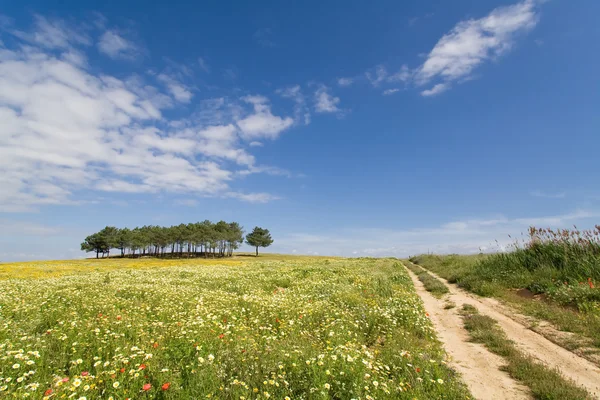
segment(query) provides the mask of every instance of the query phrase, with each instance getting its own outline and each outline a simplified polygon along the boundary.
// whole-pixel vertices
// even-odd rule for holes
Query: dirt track
[[[469,342],[468,332],[463,328],[462,320],[455,309],[444,310],[445,301],[436,298],[425,290],[424,286],[413,273],[409,271],[417,292],[421,298],[435,328],[439,339],[443,344],[450,357],[449,365],[461,374],[463,379],[476,399],[504,400],[515,399],[531,399],[527,388],[514,381],[507,373],[499,370],[505,363],[502,358],[487,351],[483,345]]]
[[[512,312],[495,300],[479,297],[463,290],[430,272],[448,286],[450,292],[444,299],[438,300],[425,290],[422,284],[413,273],[409,271],[418,293],[422,299],[441,340],[452,359],[452,364],[462,375],[474,396],[479,399],[523,399],[530,398],[528,390],[513,380],[505,373],[498,369],[505,364],[501,358],[488,352],[483,346],[468,342],[468,335],[457,312],[465,303],[474,305],[481,313],[497,320],[500,326],[519,349],[535,358],[549,367],[559,369],[561,373],[583,387],[600,400],[600,369],[590,362],[557,345],[508,316]],[[456,307],[448,310],[444,309],[445,299],[454,302]]]

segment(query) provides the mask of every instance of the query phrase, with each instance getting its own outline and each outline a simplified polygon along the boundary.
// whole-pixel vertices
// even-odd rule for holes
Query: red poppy
[[[279,323],[281,323],[281,319],[280,321],[279,318],[276,318],[276,322]]]
[[[53,390],[52,392],[52,389],[48,389],[44,392],[44,396],[48,396],[52,394]]]
[[[170,385],[170,383],[168,382],[166,383],[164,383],[161,387],[162,390],[165,391],[169,389]]]
[[[89,372],[85,371],[84,370],[81,374],[82,377],[85,377],[89,375]]]
[[[159,345],[156,341],[153,345],[153,348],[156,349]]]
[[[421,369],[420,368],[416,368],[416,372],[419,373],[421,372]]]
[[[62,382],[65,383],[69,381],[69,379],[70,378],[66,377],[62,379]]]
[[[151,389],[152,385],[151,387],[151,384],[147,383],[148,384],[144,384],[142,388],[143,391],[147,391]]]
[[[147,366],[145,364],[141,364],[139,367],[139,370],[142,370],[146,369]]]
[[[117,320],[121,320],[122,318],[119,314],[116,318]]]
[[[121,368],[120,371],[122,373],[126,372],[125,371],[125,368]]]
[[[223,339],[225,335],[224,334],[220,334],[218,337],[219,339]]]

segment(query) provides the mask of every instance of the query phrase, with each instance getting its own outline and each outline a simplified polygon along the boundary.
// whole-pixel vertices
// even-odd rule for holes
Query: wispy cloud
[[[264,47],[275,47],[275,42],[273,39],[273,33],[271,28],[262,28],[260,29],[259,29],[254,33],[253,38],[258,44]]]
[[[391,95],[400,91],[400,89],[396,88],[392,89],[388,89],[384,91],[383,90],[383,95]]]
[[[274,251],[289,252],[294,249],[299,253],[306,254],[316,252],[321,254],[355,256],[393,256],[402,257],[429,252],[442,253],[469,253],[501,251],[505,250],[519,238],[526,240],[521,234],[526,232],[529,226],[557,228],[567,228],[575,224],[579,226],[592,228],[596,218],[600,217],[600,211],[588,210],[576,210],[568,213],[546,216],[510,218],[500,215],[487,218],[457,220],[432,227],[406,230],[396,230],[373,228],[350,229],[334,231],[321,234],[292,234],[279,238],[274,246]]]
[[[33,223],[25,221],[4,220],[0,219],[0,236],[15,237],[23,235],[24,236],[48,236],[55,235],[61,232],[60,228]]]
[[[173,193],[181,195],[232,197],[245,201],[264,202],[277,197],[263,193],[230,194],[236,192],[233,181],[241,177],[238,170],[275,175],[276,167],[257,166],[254,156],[248,152],[246,143],[263,139],[274,139],[293,125],[293,118],[272,113],[268,98],[250,95],[242,100],[223,97],[200,102],[197,111],[191,114],[181,104],[191,101],[192,91],[181,79],[186,74],[184,69],[171,69],[155,76],[162,85],[154,86],[141,74],[122,79],[106,74],[98,66],[88,67],[79,47],[89,44],[73,42],[66,38],[50,43],[34,32],[21,36],[27,47],[19,43],[0,52],[0,166],[0,211],[5,212],[21,212],[36,211],[40,206],[84,204],[77,198],[82,191],[103,191],[117,193]],[[107,52],[118,58],[131,47],[118,41],[117,45]],[[43,32],[52,31],[43,22],[39,22]],[[168,118],[172,110],[179,117],[175,120]],[[61,54],[54,52],[58,45]]]
[[[441,38],[428,55],[426,60],[416,71],[415,79],[417,84],[422,85],[429,83],[435,79],[442,79],[447,86],[451,82],[467,78],[480,64],[503,55],[511,49],[518,34],[528,31],[536,25],[539,17],[534,0],[526,0],[513,5],[496,8],[488,15],[479,19],[472,19],[460,22],[448,33]]]
[[[337,81],[338,85],[344,87],[352,85],[354,82],[354,78],[342,77],[344,78],[339,78]]]
[[[556,199],[565,198],[566,196],[566,192],[554,192],[554,193],[539,191],[540,190],[530,191],[530,195],[534,197],[547,198]]]
[[[157,76],[157,79],[165,85],[176,100],[183,103],[189,103],[194,95],[189,88],[185,85],[173,77],[164,73],[162,73]]]
[[[0,27],[20,39],[29,43],[49,49],[67,50],[73,46],[83,45],[88,47],[92,42],[84,27],[79,26],[75,28],[71,27],[62,20],[58,19],[49,19],[40,15],[34,15],[34,22],[32,31],[24,31],[13,28],[13,24],[11,19],[7,17],[1,19]]]
[[[131,41],[125,38],[120,34],[112,30],[107,30],[100,38],[98,44],[98,48],[101,52],[114,59],[133,59],[140,54],[139,48]]]
[[[317,113],[338,113],[342,110],[337,106],[340,102],[340,98],[334,96],[329,93],[329,88],[323,85],[322,85],[315,91],[315,109]]]
[[[440,94],[444,92],[450,88],[450,84],[448,83],[440,83],[435,85],[430,89],[428,89],[421,91],[421,95],[425,97],[434,96]]]
[[[233,81],[238,78],[238,72],[237,68],[233,67],[231,67],[223,70],[223,76],[226,80]]]
[[[296,123],[303,123],[307,126],[311,121],[311,117],[306,101],[305,97],[299,84],[285,88],[279,89],[275,92],[285,98],[293,100],[295,103],[295,111],[294,109]]]
[[[378,87],[382,83],[388,78],[388,73],[384,65],[378,65],[372,70],[365,73],[367,79],[373,86]]]
[[[177,205],[189,207],[195,207],[199,204],[198,201],[199,200],[194,199],[186,198],[184,199],[176,199],[174,202],[175,205]]]
[[[210,68],[208,64],[204,58],[200,57],[198,57],[198,64],[201,69],[205,72],[208,73],[210,73]]]
[[[280,197],[267,193],[249,193],[231,192],[227,194],[227,197],[235,198],[246,202],[253,203],[267,203],[278,199],[279,201]]]
[[[262,96],[246,96],[241,99],[254,106],[254,113],[238,121],[237,125],[240,129],[243,137],[248,140],[259,139],[263,138],[268,139],[274,139],[278,137],[280,133],[289,128],[293,125],[294,120],[289,117],[280,117],[272,114],[268,99]]]
[[[420,90],[421,95],[426,96],[437,95],[451,88],[454,83],[461,83],[474,79],[473,73],[477,67],[488,61],[497,59],[509,51],[514,45],[519,35],[533,29],[539,20],[539,6],[545,0],[524,0],[516,4],[499,7],[491,11],[487,16],[477,19],[470,19],[458,22],[451,31],[441,37],[419,67],[411,68],[404,63],[397,72],[389,72],[385,65],[380,64],[366,71],[363,78],[376,88],[387,85],[401,83],[408,87],[421,87],[425,85],[434,85],[429,88]],[[352,78],[339,78],[338,85],[345,86],[357,80]],[[384,95],[392,94],[393,88],[382,91]],[[408,21],[411,26],[418,21],[416,17]]]

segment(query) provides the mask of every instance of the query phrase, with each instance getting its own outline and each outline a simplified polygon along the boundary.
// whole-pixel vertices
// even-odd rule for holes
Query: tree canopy
[[[270,246],[273,242],[273,240],[268,229],[263,228],[259,227],[255,227],[251,233],[246,236],[246,242],[247,244],[256,248],[256,256],[258,256],[258,247],[266,247]]]
[[[209,257],[219,257],[232,256],[234,250],[238,249],[244,240],[244,229],[239,223],[220,221],[216,223],[206,220],[205,221],[168,227],[154,226],[145,226],[132,229],[107,226],[100,231],[88,236],[81,245],[81,251],[95,252],[98,259],[100,254],[110,256],[110,249],[119,249],[121,257],[151,256],[162,257],[196,257],[200,256]]]

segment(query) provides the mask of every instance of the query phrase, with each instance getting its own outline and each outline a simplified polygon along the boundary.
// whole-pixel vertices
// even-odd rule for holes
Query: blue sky
[[[403,256],[429,251],[466,253],[505,245],[531,225],[591,228],[600,216],[600,194],[597,189],[600,87],[598,78],[600,26],[596,22],[600,3],[593,1],[448,1],[214,2],[118,2],[45,0],[4,3],[0,23],[0,252],[1,261],[83,257],[78,247],[85,236],[106,226],[170,225],[207,219],[239,221],[248,231],[257,224],[271,229],[275,242],[270,251],[304,254]]]

